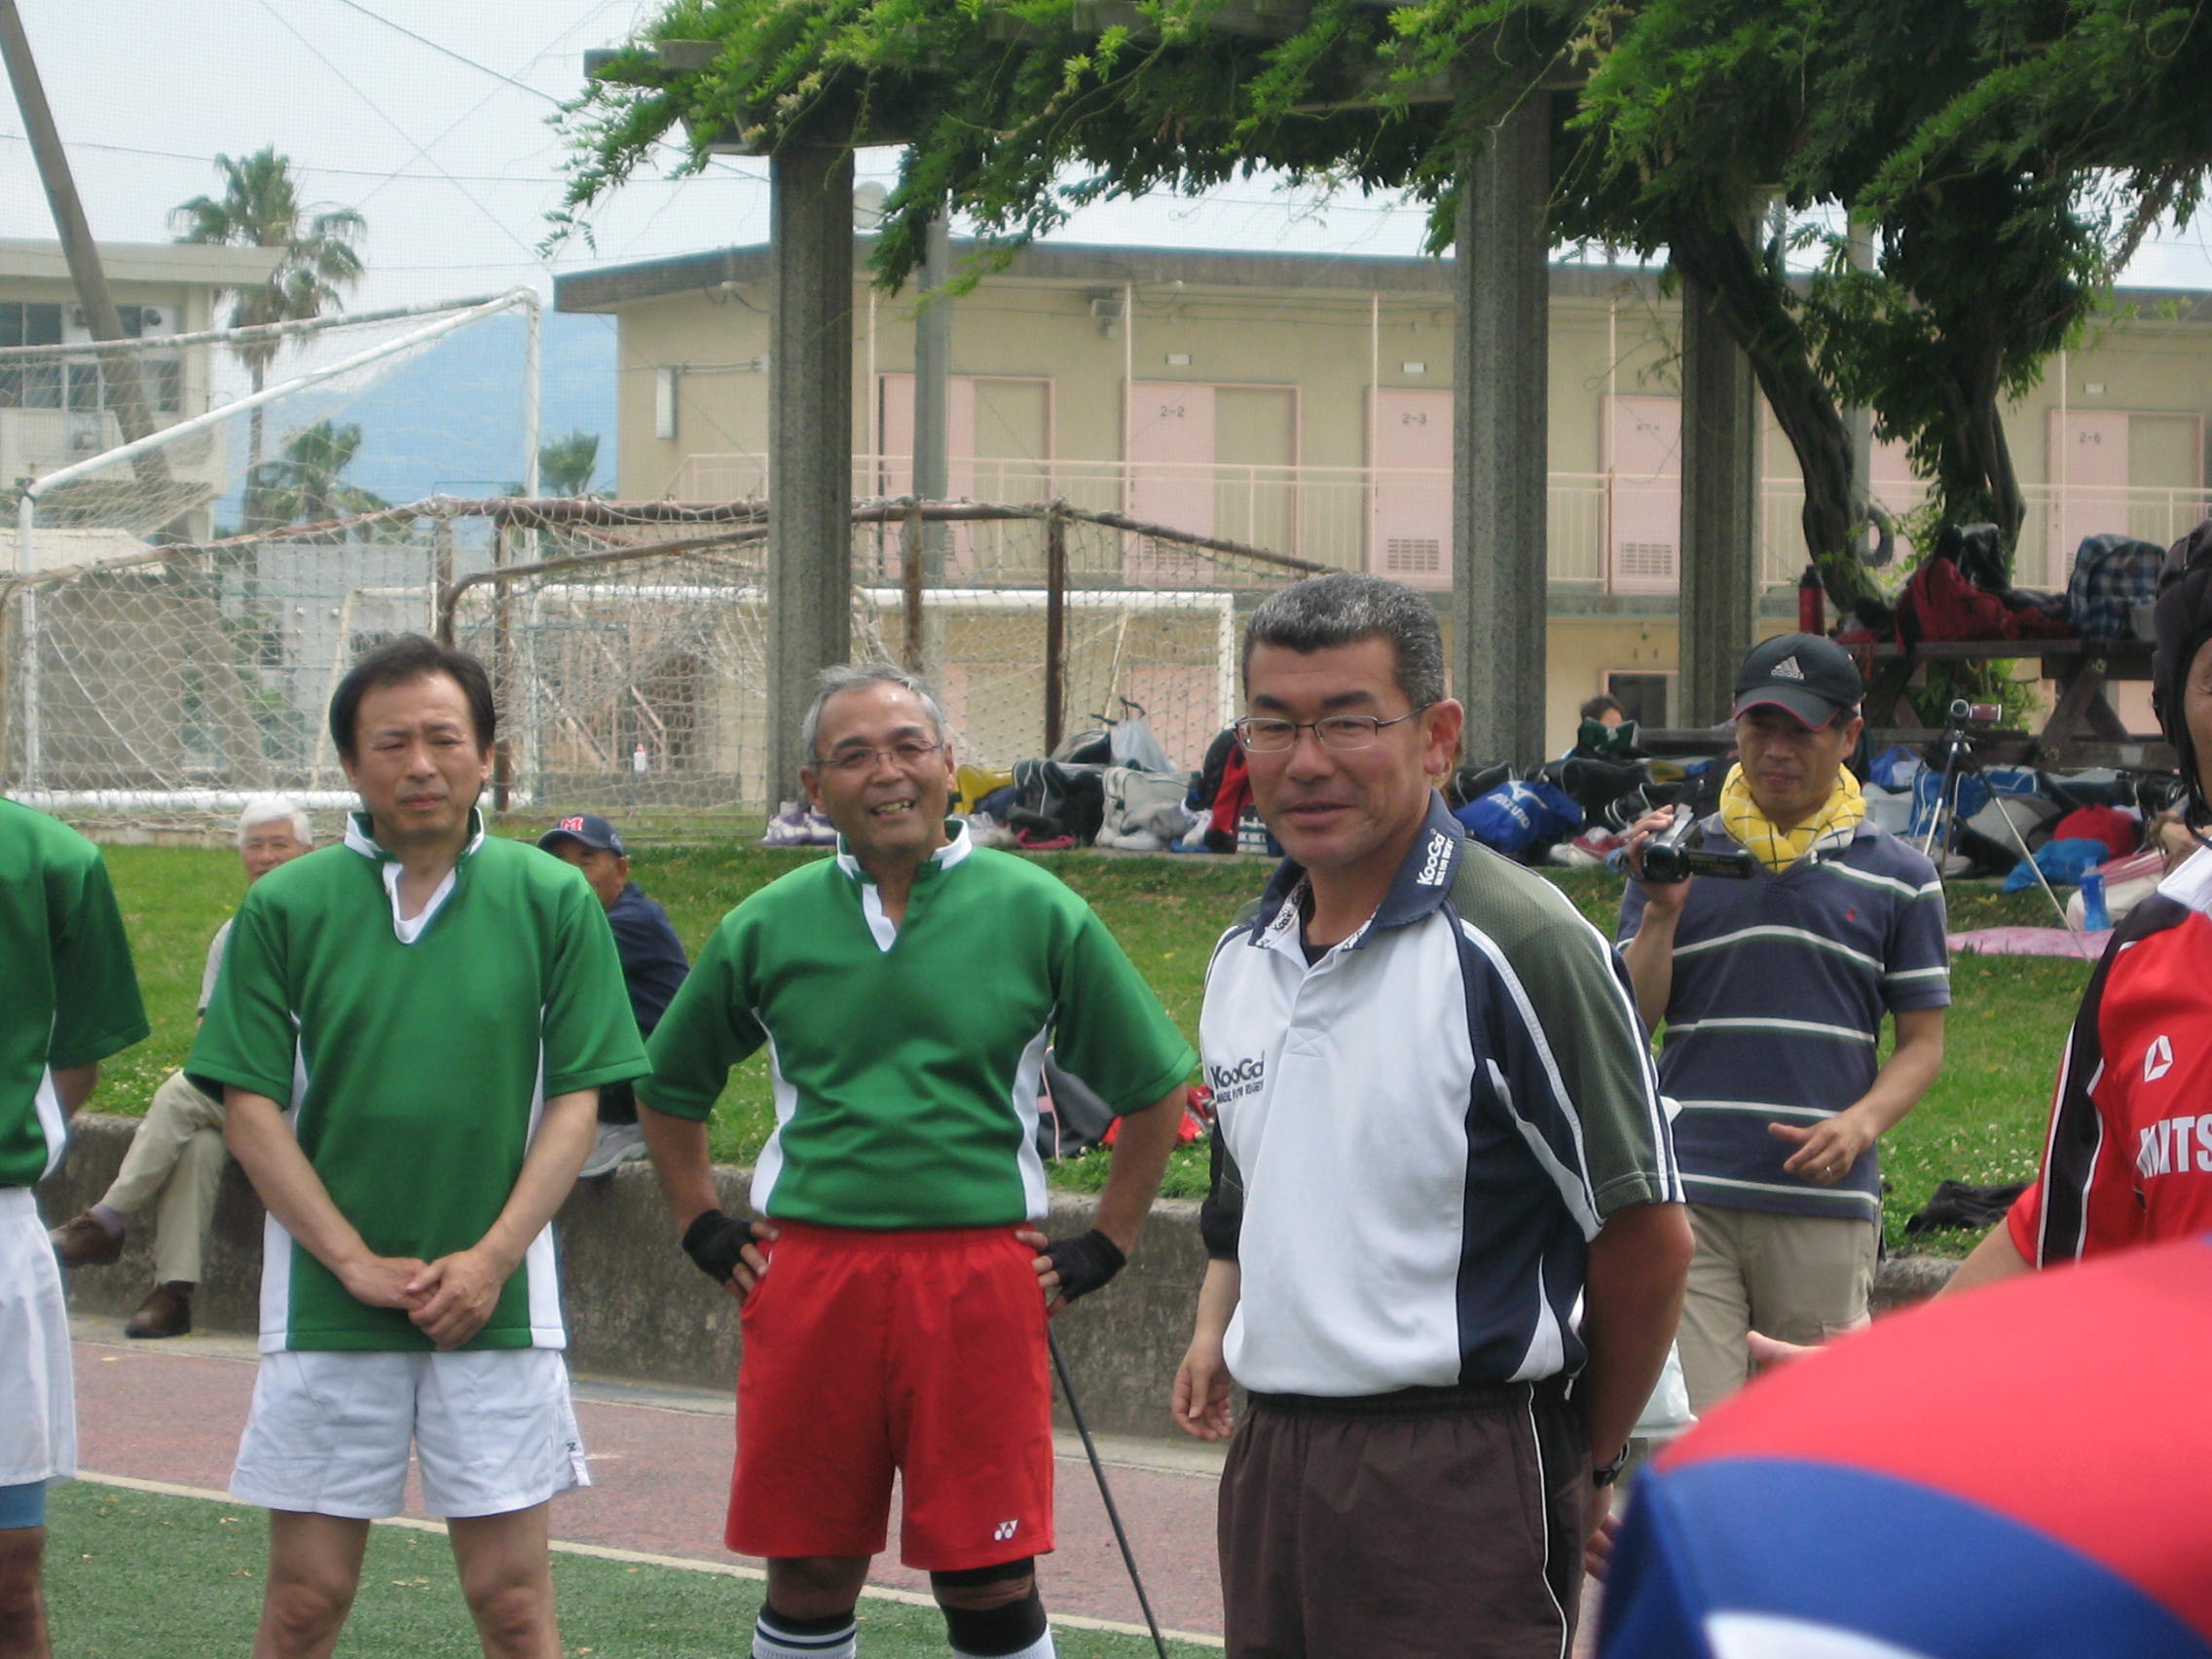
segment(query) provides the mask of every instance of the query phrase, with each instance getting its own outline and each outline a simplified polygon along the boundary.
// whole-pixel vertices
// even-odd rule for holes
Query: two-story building
[[[953,305],[948,495],[984,500],[1067,500],[1448,590],[1455,554],[1450,524],[1454,332],[1448,270],[1436,260],[1044,244],[1023,249]],[[1677,306],[1647,269],[1566,264],[1551,273],[1548,737],[1564,747],[1578,701],[1607,688],[1657,723],[1712,720],[1717,714],[1670,706],[1677,646],[1680,439]],[[2113,529],[2165,541],[2203,515],[2212,310],[2198,294],[2133,291],[2083,350],[2062,355],[2007,418],[2015,462],[2031,502],[2016,568],[2022,585],[2061,587],[2081,536]],[[766,489],[768,299],[767,250],[746,246],[595,270],[559,279],[556,307],[619,318],[618,494],[625,498],[728,499]],[[902,495],[911,480],[914,300],[876,292],[855,267],[855,495]],[[1772,626],[1787,626],[1803,559],[1794,458],[1769,418],[1762,432],[1760,538]],[[1876,445],[1871,471],[1876,499],[1899,513],[1923,498],[1897,446]]]
[[[14,488],[117,447],[124,441],[107,374],[88,349],[87,353],[0,360],[0,487]],[[99,253],[127,336],[156,340],[221,327],[227,319],[223,292],[266,281],[281,256],[279,250],[178,243],[104,243]],[[0,348],[92,344],[59,242],[0,238]],[[209,408],[216,349],[201,346],[143,352],[136,358],[145,407],[156,426],[173,424]],[[170,473],[197,501],[182,514],[188,532],[205,535],[212,498],[231,482],[218,438],[205,435],[181,441],[167,452]],[[102,531],[71,535],[65,529],[43,531],[38,539],[40,564],[73,563],[130,550],[123,533]]]

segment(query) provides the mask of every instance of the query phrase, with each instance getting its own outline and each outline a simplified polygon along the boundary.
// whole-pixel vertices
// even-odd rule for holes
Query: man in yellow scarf
[[[1943,889],[1927,859],[1866,819],[1860,786],[1845,763],[1861,738],[1861,677],[1847,652],[1826,639],[1801,633],[1764,642],[1741,665],[1733,709],[1739,756],[1692,845],[1752,854],[1748,879],[1629,884],[1618,932],[1645,1022],[1664,1031],[1661,1088],[1680,1103],[1675,1136],[1697,1242],[1677,1343],[1694,1411],[1703,1412],[1746,1379],[1748,1329],[1807,1343],[1865,1321],[1881,1215],[1876,1141],[1921,1098],[1940,1068],[1948,992]],[[1639,822],[1630,837],[1630,868],[1640,873],[1642,843],[1674,818],[1671,808]],[[1877,1059],[1883,1017],[1894,1019],[1898,1042],[1888,1062]]]

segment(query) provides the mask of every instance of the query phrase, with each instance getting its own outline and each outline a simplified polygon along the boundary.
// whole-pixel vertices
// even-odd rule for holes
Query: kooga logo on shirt
[[[1259,1089],[1264,1080],[1265,1061],[1262,1056],[1250,1056],[1232,1065],[1212,1064],[1206,1069],[1213,1093],[1212,1104],[1216,1111],[1223,1105]]]
[[[1441,831],[1431,830],[1424,864],[1417,878],[1417,884],[1426,887],[1442,885],[1448,879],[1452,838]]]

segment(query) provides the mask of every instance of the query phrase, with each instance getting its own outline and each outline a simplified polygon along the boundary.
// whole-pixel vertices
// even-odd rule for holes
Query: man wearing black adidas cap
[[[631,879],[629,859],[621,835],[606,818],[591,813],[564,817],[538,839],[537,846],[581,868],[604,907],[617,946],[625,983],[641,1036],[649,1037],[688,973],[688,958],[665,911]],[[623,1161],[645,1158],[645,1147],[631,1085],[622,1082],[600,1090],[597,1136],[578,1178],[608,1175]]]
[[[1862,730],[1861,678],[1848,652],[1825,638],[1798,633],[1761,643],[1738,674],[1733,709],[1740,758],[1721,787],[1719,809],[1693,832],[1693,845],[1751,853],[1749,878],[1629,884],[1618,932],[1645,1022],[1665,1033],[1660,1085],[1681,1107],[1674,1132],[1697,1241],[1677,1342],[1693,1409],[1702,1413],[1746,1380],[1750,1329],[1802,1344],[1864,1322],[1881,1219],[1876,1141],[1919,1100],[1939,1070],[1948,990],[1943,889],[1930,861],[1867,820],[1859,784],[1845,764]],[[1638,873],[1644,842],[1673,820],[1670,808],[1634,826],[1627,857]],[[1895,1020],[1895,1053],[1877,1060],[1883,1016]]]

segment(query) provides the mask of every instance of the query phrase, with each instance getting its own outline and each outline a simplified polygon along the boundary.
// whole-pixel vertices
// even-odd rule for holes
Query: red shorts
[[[1032,1265],[1035,1254],[1009,1227],[879,1233],[777,1221],[782,1235],[765,1249],[771,1266],[744,1305],[737,1400],[737,1453],[724,1541],[733,1552],[770,1558],[874,1555],[884,1549],[894,1470],[903,1477],[901,1561],[919,1570],[955,1570],[997,1565],[1052,1549],[1052,1447],[1045,1302]]]

